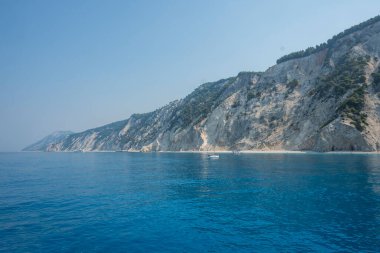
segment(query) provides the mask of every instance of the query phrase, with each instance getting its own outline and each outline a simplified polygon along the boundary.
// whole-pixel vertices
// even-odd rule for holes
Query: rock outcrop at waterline
[[[204,84],[183,99],[175,101],[153,112],[133,115],[128,119],[78,133],[69,134],[63,138],[38,147],[31,145],[25,150],[58,151],[85,151],[108,150],[145,151],[227,150],[302,150],[325,151],[351,150],[362,151],[380,151],[380,18],[377,17],[346,31],[322,47],[303,54],[296,54],[288,56],[264,72],[240,72],[238,76]]]

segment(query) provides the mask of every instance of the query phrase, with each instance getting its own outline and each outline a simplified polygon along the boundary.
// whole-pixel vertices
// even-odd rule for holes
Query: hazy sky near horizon
[[[102,1],[91,0],[53,1],[0,0],[0,151],[17,151],[51,133],[58,130],[81,131],[127,118],[133,113],[148,112],[164,105],[173,100],[184,97],[202,83],[236,75],[239,71],[263,71],[275,63],[276,59],[285,54],[324,42],[335,34],[379,14],[380,4],[378,0],[355,1],[351,0],[287,1],[200,0]]]

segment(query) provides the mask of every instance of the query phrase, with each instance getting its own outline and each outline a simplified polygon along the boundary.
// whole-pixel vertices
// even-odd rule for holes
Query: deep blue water
[[[266,154],[244,154],[240,155],[222,154],[220,160],[208,160],[203,154],[125,153],[0,153],[0,252],[231,252],[380,252],[380,155]]]

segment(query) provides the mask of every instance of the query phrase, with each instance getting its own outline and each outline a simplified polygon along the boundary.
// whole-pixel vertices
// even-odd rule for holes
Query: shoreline
[[[281,150],[242,150],[237,152],[239,153],[237,154],[380,154],[380,151],[330,151],[326,152],[308,151],[301,151]],[[206,154],[210,153],[227,154],[234,154],[234,151],[219,151],[215,150],[217,151],[157,151],[157,153],[195,153]],[[151,152],[146,152],[149,153],[153,153]]]
[[[224,154],[235,154],[236,151],[217,150],[213,151],[214,150],[206,151],[151,151],[145,152],[141,151],[113,150],[95,150],[93,151],[22,151],[0,152],[3,153],[19,153],[17,152],[26,153],[183,153],[206,154],[213,153]],[[326,152],[308,151],[303,151],[281,150],[241,150],[236,154],[376,154],[380,155],[380,151],[330,151]]]

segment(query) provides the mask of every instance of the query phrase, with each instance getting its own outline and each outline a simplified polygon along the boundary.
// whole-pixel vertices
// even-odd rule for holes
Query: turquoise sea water
[[[380,155],[284,154],[222,154],[219,160],[210,160],[203,154],[151,153],[0,153],[0,252],[315,252],[380,252]]]

